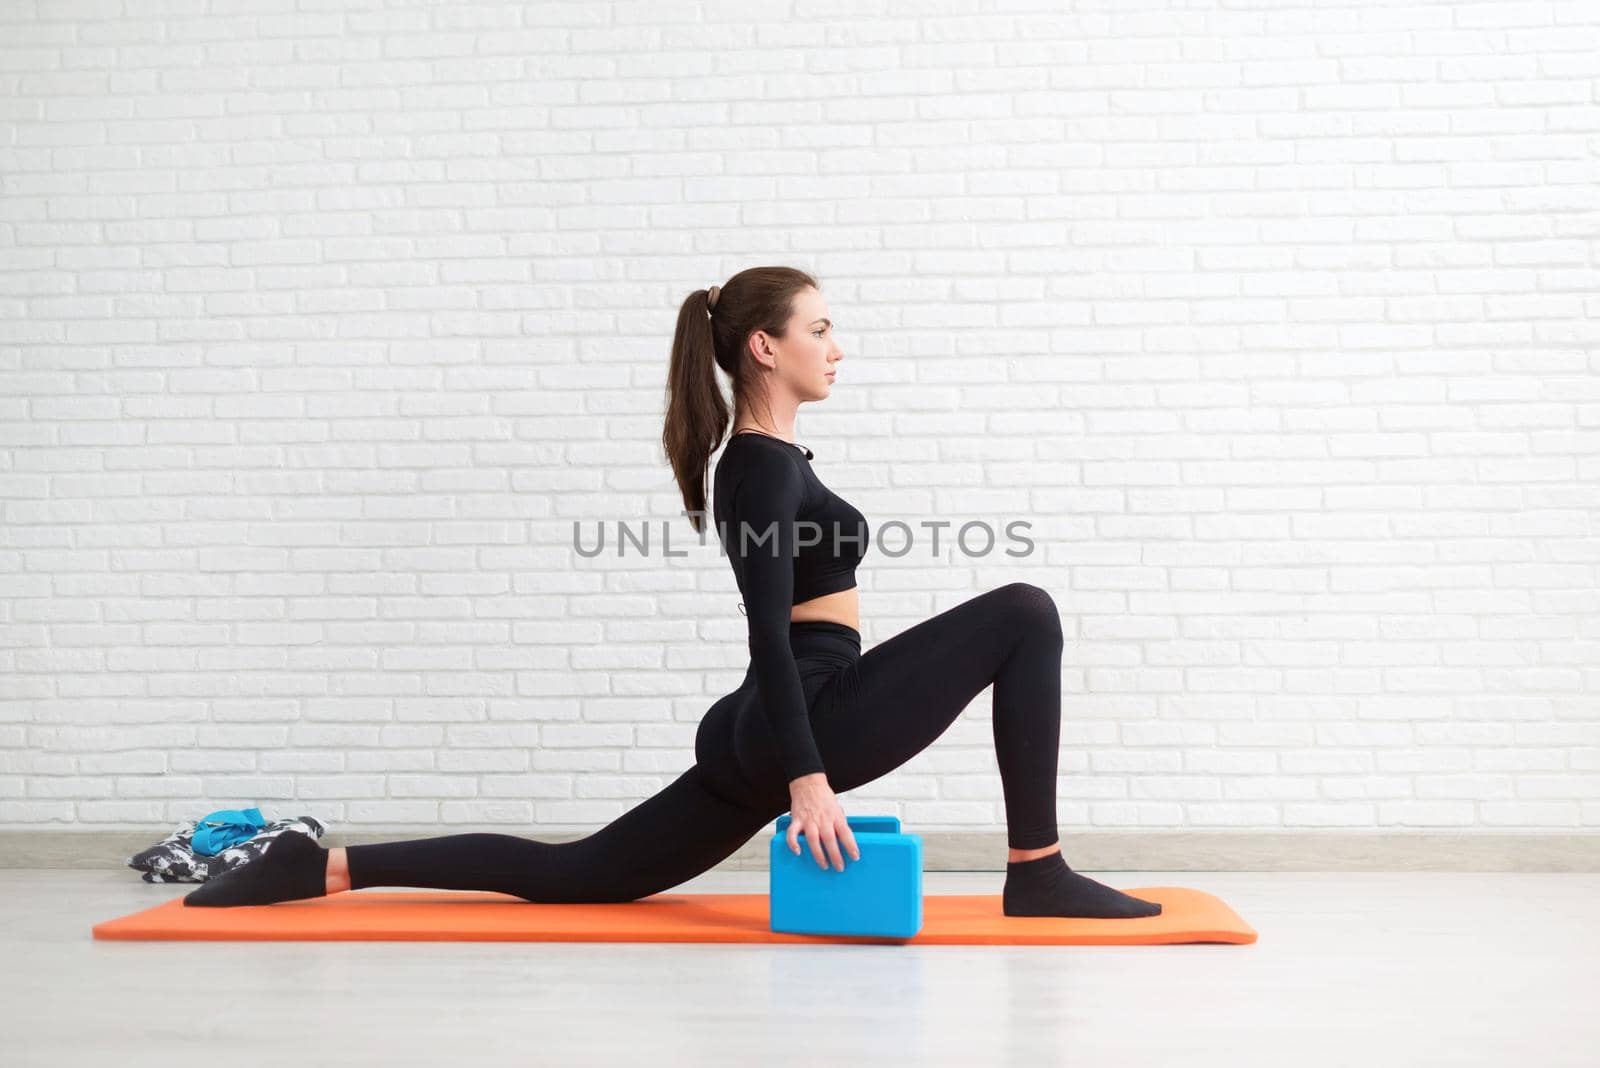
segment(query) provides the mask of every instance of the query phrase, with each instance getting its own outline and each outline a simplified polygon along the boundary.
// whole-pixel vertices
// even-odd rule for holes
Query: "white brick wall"
[[[152,827],[244,804],[328,819],[339,829],[587,830],[615,817],[689,766],[698,717],[744,674],[744,626],[727,563],[689,531],[657,442],[667,350],[680,299],[749,265],[788,262],[820,275],[847,354],[835,397],[800,414],[820,472],[875,522],[1029,518],[1039,551],[1030,559],[870,555],[861,577],[866,645],[1005,581],[1035,581],[1055,593],[1067,634],[1059,810],[1063,828],[1600,828],[1600,8],[1584,2],[1089,3],[737,5],[12,0],[0,7],[0,826],[16,829]],[[986,694],[931,750],[845,800],[847,812],[896,812],[921,831],[1002,829]],[[571,522],[670,520],[681,558],[579,558]]]

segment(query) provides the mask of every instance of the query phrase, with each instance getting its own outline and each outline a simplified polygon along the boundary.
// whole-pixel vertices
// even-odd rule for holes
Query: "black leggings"
[[[974,597],[861,653],[859,632],[840,623],[793,622],[791,636],[816,742],[831,788],[839,795],[892,772],[933,743],[981,691],[993,684],[993,732],[1011,848],[1038,849],[1057,842],[1055,794],[1060,728],[1060,672],[1064,636],[1054,600],[1039,586],[1017,582]],[[351,889],[386,886],[498,891],[541,903],[625,902],[667,890],[712,868],[789,809],[788,787],[757,699],[754,676],[749,672],[739,688],[715,702],[700,723],[695,742],[696,762],[676,780],[608,825],[575,842],[549,843],[498,833],[469,833],[347,848]]]

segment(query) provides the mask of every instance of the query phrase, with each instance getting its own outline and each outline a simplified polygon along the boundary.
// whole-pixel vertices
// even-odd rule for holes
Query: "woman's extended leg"
[[[475,833],[348,847],[351,889],[386,886],[495,890],[541,903],[626,902],[668,889],[710,869],[735,851],[782,812],[747,808],[723,799],[706,786],[700,767],[696,764],[659,792],[585,838],[563,843],[548,843],[504,834]]]
[[[784,811],[738,805],[712,791],[698,763],[666,787],[596,832],[572,842],[550,843],[499,833],[470,833],[346,847],[351,889],[379,886],[498,891],[542,903],[625,902],[666,890],[716,866]],[[328,853],[300,834],[304,842],[276,843],[255,860],[216,879],[186,897],[185,904],[215,906],[261,904],[321,894]]]

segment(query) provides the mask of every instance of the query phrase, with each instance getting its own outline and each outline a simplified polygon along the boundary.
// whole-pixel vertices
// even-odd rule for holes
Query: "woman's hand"
[[[844,861],[839,847],[842,841],[852,860],[860,860],[860,853],[844,812],[826,779],[825,773],[819,772],[791,779],[791,820],[787,829],[787,840],[791,853],[800,854],[798,836],[803,833],[819,866],[825,869],[832,863],[838,871],[844,871]]]

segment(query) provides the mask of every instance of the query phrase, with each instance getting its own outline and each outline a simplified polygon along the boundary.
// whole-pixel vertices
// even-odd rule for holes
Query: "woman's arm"
[[[812,732],[799,673],[789,641],[798,515],[804,495],[804,482],[794,460],[776,452],[760,449],[740,476],[732,497],[732,512],[725,531],[725,546],[743,577],[743,594],[748,618],[749,646],[758,692],[788,783],[803,776],[825,772]]]

